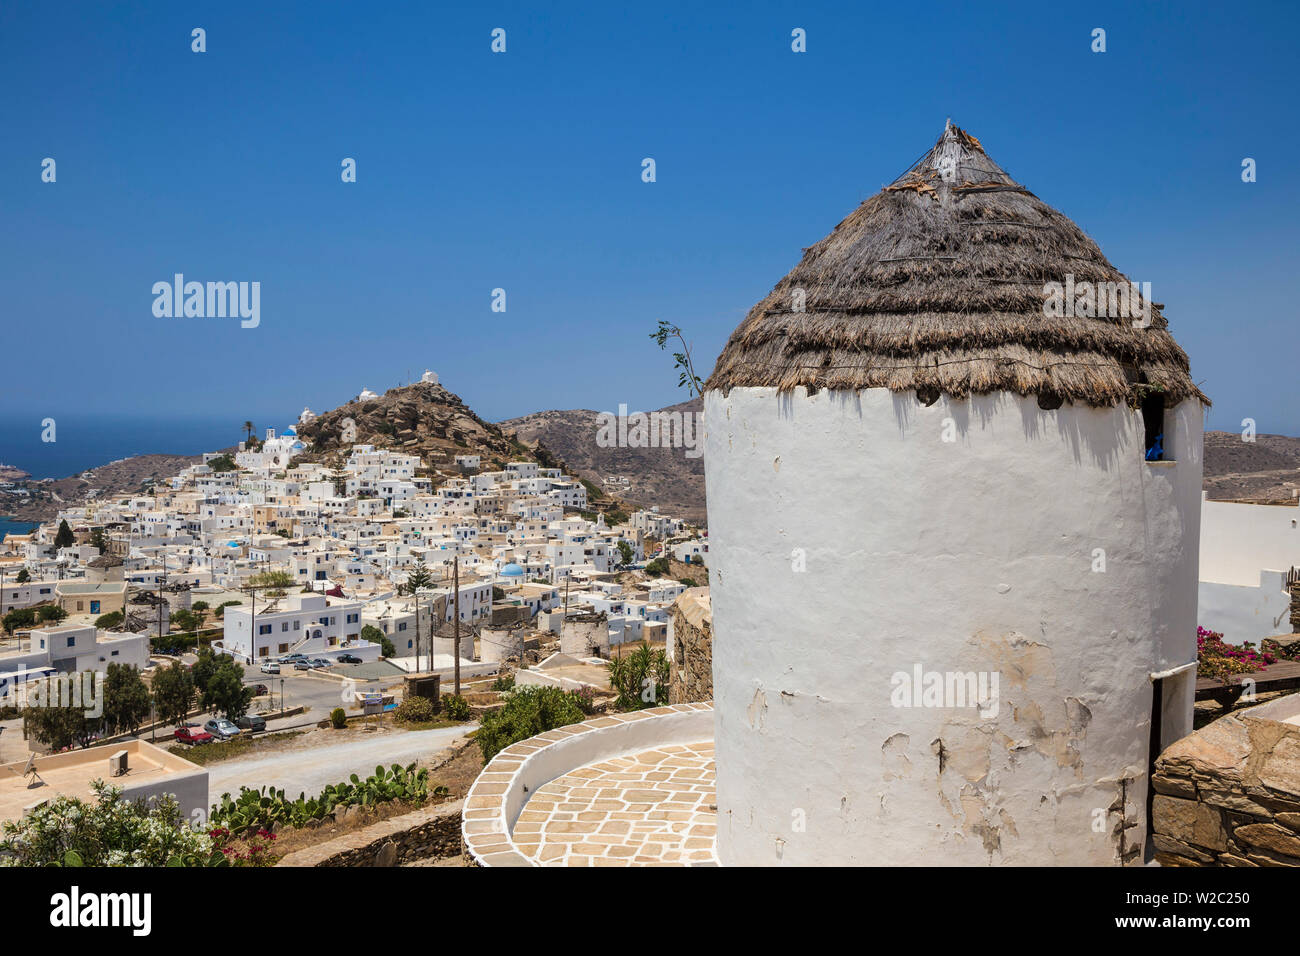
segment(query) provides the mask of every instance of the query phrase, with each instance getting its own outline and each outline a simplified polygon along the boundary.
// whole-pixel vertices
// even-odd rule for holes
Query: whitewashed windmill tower
[[[1108,864],[1140,862],[1147,838],[1147,779],[1153,751],[1190,731],[1193,700],[1203,403],[1158,306],[1129,293],[1129,283],[1075,224],[1011,179],[972,137],[950,124],[929,154],[894,183],[866,201],[817,244],[734,331],[706,385],[706,466],[713,610],[719,851],[723,864]]]

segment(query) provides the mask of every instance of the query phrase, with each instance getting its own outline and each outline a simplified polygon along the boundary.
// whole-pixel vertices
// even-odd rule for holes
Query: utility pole
[[[455,688],[454,692],[458,697],[461,693],[460,682],[460,611],[458,567],[458,553],[454,558],[454,680]]]
[[[418,589],[414,589],[412,593],[415,601],[415,668],[416,672],[420,672],[420,631],[419,608],[419,600]],[[430,656],[430,669],[432,669],[432,656]]]
[[[159,646],[162,646],[163,628],[163,608],[165,601],[163,594],[166,578],[166,556],[165,552],[161,552],[161,557],[162,573],[159,580],[158,601],[158,632]],[[123,623],[126,624],[126,608],[124,603],[123,614]]]

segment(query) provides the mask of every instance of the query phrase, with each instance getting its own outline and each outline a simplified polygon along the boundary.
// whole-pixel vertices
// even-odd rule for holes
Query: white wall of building
[[[1199,583],[1198,604],[1198,623],[1205,628],[1222,633],[1226,642],[1236,644],[1250,641],[1258,646],[1264,638],[1291,633],[1290,614],[1291,601],[1284,571],[1259,571],[1259,581],[1255,587],[1210,582],[1203,580]]]
[[[1121,823],[1129,847],[1143,842],[1153,673],[1194,662],[1203,409],[1190,401],[1167,413],[1165,432],[1174,463],[1145,463],[1141,415],[1127,407],[1039,409],[1035,399],[1001,394],[922,405],[915,396],[874,389],[855,393],[740,388],[705,395],[711,593],[713,605],[719,852],[723,864],[1115,864]],[[996,675],[998,694],[984,706],[899,706],[897,674],[910,678],[918,665],[927,673]],[[1190,732],[1193,679],[1187,670],[1163,684],[1162,746]],[[1098,807],[1108,820],[1103,833],[1090,829]]]
[[[1287,571],[1293,566],[1300,566],[1300,508],[1292,506],[1247,504],[1205,500],[1202,504],[1202,532],[1200,550],[1200,580],[1215,583],[1254,587],[1259,585],[1260,569]]]

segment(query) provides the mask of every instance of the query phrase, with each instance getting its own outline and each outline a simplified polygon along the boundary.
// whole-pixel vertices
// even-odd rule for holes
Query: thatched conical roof
[[[865,201],[825,238],[806,250],[800,263],[751,311],[729,339],[705,387],[725,392],[734,387],[915,390],[928,402],[942,392],[956,397],[999,391],[1038,396],[1045,408],[1067,401],[1102,406],[1135,401],[1143,391],[1163,390],[1168,406],[1191,396],[1209,404],[1190,377],[1187,357],[1169,333],[1158,303],[1149,303],[1150,327],[1133,327],[1142,300],[1134,295],[1129,311],[1104,298],[1101,317],[1090,317],[1082,307],[1045,315],[1046,283],[1117,283],[1127,295],[1131,285],[1075,223],[1017,183],[988,156],[977,139],[949,123],[934,148],[892,184]]]

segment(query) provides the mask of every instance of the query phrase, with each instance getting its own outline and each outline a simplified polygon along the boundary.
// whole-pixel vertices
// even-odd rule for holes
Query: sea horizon
[[[238,416],[225,419],[202,417],[176,419],[146,416],[96,417],[83,414],[51,415],[55,423],[54,442],[43,441],[43,418],[34,415],[20,419],[12,416],[0,420],[0,463],[27,471],[33,479],[61,479],[123,459],[148,454],[197,455],[235,446],[246,436]],[[295,420],[287,414],[284,419],[253,416],[255,435],[263,435],[266,427],[274,427],[278,434]]]

